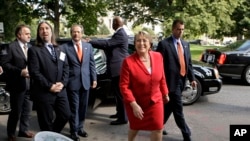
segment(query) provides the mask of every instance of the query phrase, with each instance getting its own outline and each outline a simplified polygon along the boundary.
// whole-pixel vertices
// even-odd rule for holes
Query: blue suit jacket
[[[106,51],[108,60],[107,65],[108,63],[108,68],[110,72],[112,77],[119,76],[123,60],[129,55],[128,50],[128,36],[123,28],[119,28],[121,29],[117,30],[111,38],[112,39],[104,40],[91,40],[90,42],[93,46],[95,48],[103,49]]]
[[[64,44],[61,46],[65,49],[67,58],[68,58],[69,68],[69,79],[67,88],[70,90],[78,90],[81,88],[81,84],[85,90],[89,90],[89,89],[91,86],[93,81],[97,81],[97,76],[96,71],[94,58],[92,45],[88,43],[82,41],[82,45],[83,57],[82,62],[80,62],[77,56],[77,53],[74,47],[74,45],[72,41],[69,42]]]
[[[178,56],[177,51],[174,44],[172,35],[169,37],[159,42],[158,46],[156,51],[160,51],[163,56],[164,63],[164,67],[167,83],[168,87],[170,92],[174,92],[176,89],[176,83],[177,85],[179,78],[180,80],[180,65]],[[184,53],[185,62],[186,66],[186,73],[185,77],[188,77],[189,81],[193,81],[194,79],[194,77],[192,65],[191,56],[189,43],[186,42],[182,40],[181,41]]]

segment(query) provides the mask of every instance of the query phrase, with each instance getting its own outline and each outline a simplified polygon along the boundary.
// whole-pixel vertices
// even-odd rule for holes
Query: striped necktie
[[[48,46],[51,50],[51,54],[54,61],[56,61],[56,55],[55,50],[53,46],[54,45],[50,45],[50,43]]]

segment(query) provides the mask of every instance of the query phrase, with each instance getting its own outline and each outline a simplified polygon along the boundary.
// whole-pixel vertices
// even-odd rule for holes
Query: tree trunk
[[[242,34],[238,34],[237,36],[237,40],[243,40],[243,35]]]
[[[54,23],[54,31],[56,38],[60,38],[59,32],[60,30],[60,20],[58,19],[59,20],[55,20]]]
[[[59,11],[60,7],[59,9],[59,0],[56,0],[55,5],[54,13],[55,11],[54,16],[54,31],[56,38],[60,38],[60,34],[59,36],[60,30],[60,19],[61,13]]]

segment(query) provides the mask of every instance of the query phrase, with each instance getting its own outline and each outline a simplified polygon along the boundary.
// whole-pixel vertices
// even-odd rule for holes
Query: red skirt
[[[129,122],[130,129],[135,130],[161,130],[163,127],[163,101],[160,101],[156,103],[151,103],[153,104],[145,108],[142,108],[142,109],[144,113],[143,117],[144,116],[142,120],[134,116],[134,114],[131,106],[129,105],[131,104],[126,104],[125,106]]]

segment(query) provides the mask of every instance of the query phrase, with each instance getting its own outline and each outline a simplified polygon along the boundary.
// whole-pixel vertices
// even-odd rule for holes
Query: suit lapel
[[[188,47],[187,44],[185,42],[181,41],[184,53],[184,55],[186,67],[187,69],[187,65],[188,57],[189,57],[187,52],[189,51],[187,51]]]
[[[16,43],[16,50],[18,53],[18,55],[19,53],[26,62],[27,60],[23,51],[18,42],[17,40]]]
[[[72,41],[68,44],[68,46],[69,54],[73,55],[76,60],[80,63],[78,58],[76,50]]]
[[[151,64],[151,72],[152,78],[154,73],[154,68],[156,68],[156,65],[160,65],[156,63],[158,62],[156,62],[155,64],[154,59],[155,61],[154,56],[151,51],[149,52]]]
[[[134,59],[135,57],[135,61],[142,70],[147,74],[149,74],[148,70],[147,69],[142,62],[141,62],[139,57],[138,54],[135,54]]]
[[[60,54],[60,49],[58,45],[56,48],[55,46],[56,57],[58,61]]]
[[[174,43],[173,40],[172,36],[170,39],[169,37],[168,43],[169,41],[169,45],[171,49],[173,55],[177,62],[179,62],[178,54]]]
[[[82,42],[82,53],[83,55],[82,62],[84,62],[86,57],[88,56],[86,56],[87,48],[87,44],[84,42]]]
[[[52,60],[53,60],[51,53],[49,51],[46,46],[42,46],[41,49],[42,53],[46,55],[44,56],[48,56],[46,58],[48,57],[49,58]],[[56,55],[57,57],[57,54]]]

